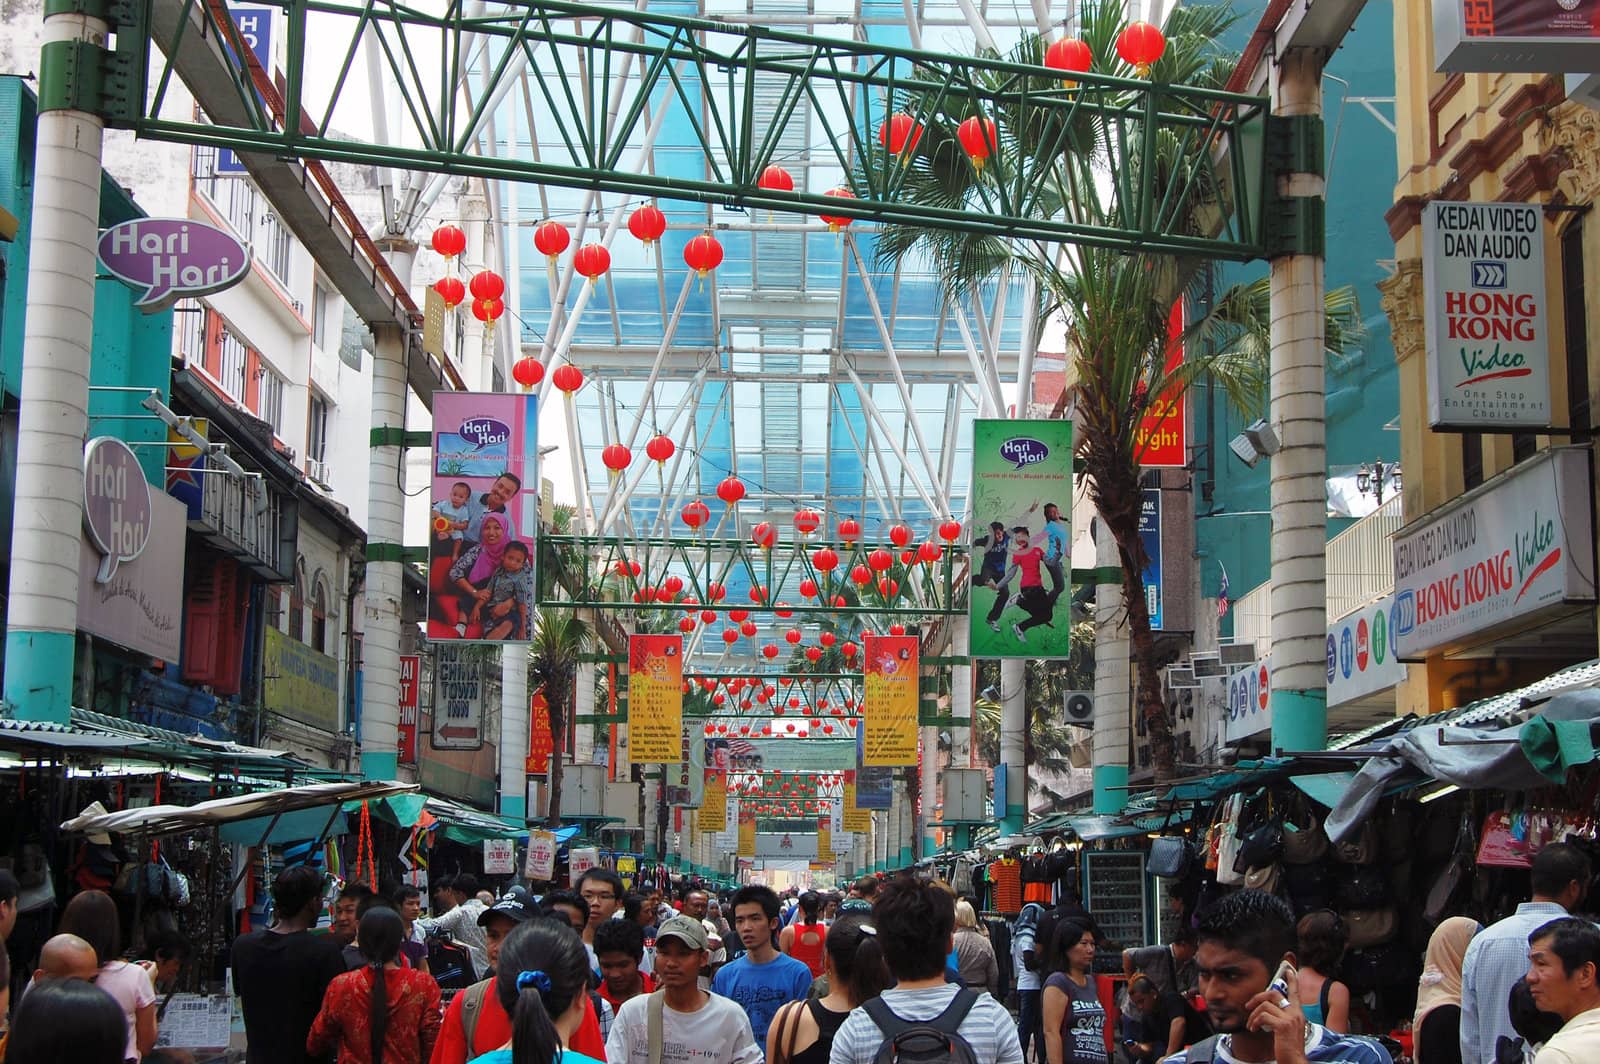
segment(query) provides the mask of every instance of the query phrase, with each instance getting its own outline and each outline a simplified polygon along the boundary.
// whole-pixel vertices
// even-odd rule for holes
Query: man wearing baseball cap
[[[442,1025],[429,1064],[460,1064],[506,1045],[512,1038],[512,1023],[494,990],[494,974],[502,942],[514,927],[533,918],[563,918],[545,916],[529,895],[521,888],[514,888],[479,914],[477,923],[482,928],[489,967],[489,977],[457,993],[446,1009]],[[591,1000],[587,996],[585,1014],[570,1046],[574,1052],[601,1059],[604,1047],[598,1018]]]
[[[626,1000],[618,1012],[605,1048],[608,1064],[651,1064],[652,1027],[659,1032],[659,1064],[715,1064],[758,1064],[763,1059],[744,1011],[732,1000],[701,989],[697,978],[708,960],[709,940],[701,921],[681,914],[667,920],[657,929],[655,975],[659,990]]]

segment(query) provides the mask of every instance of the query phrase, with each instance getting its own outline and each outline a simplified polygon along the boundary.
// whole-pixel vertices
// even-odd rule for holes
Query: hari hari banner
[[[1062,658],[1069,654],[1068,607],[1057,605],[1064,598],[1070,603],[1070,514],[1073,491],[1071,422],[1063,420],[984,420],[974,421],[971,519],[974,526],[972,584],[969,596],[970,653],[975,658]]]
[[[631,635],[629,640],[628,704],[629,716],[629,759],[631,764],[679,764],[684,758],[682,716],[683,688],[682,665],[682,637],[677,635]]]
[[[864,696],[861,729],[861,766],[895,766],[916,764],[918,756],[917,732],[919,689],[918,637],[914,636],[880,636],[869,634],[864,637]]]
[[[534,538],[537,527],[537,424],[535,395],[441,391],[433,396],[433,472],[428,543],[430,548],[427,634],[430,640],[501,642],[528,642],[534,609]]]

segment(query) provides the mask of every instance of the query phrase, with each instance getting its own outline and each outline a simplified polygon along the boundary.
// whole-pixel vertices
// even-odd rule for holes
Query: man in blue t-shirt
[[[746,953],[719,969],[713,979],[712,992],[735,1000],[748,1016],[757,1044],[765,1048],[770,1024],[780,1007],[788,1002],[806,1000],[813,978],[808,965],[776,950],[775,937],[779,929],[780,901],[775,892],[766,886],[750,885],[740,889],[733,897],[734,928]]]
[[[1200,914],[1196,960],[1200,991],[1207,1001],[1207,1016],[1216,1034],[1167,1059],[1163,1064],[1298,1064],[1321,1062],[1344,1064],[1390,1064],[1387,1052],[1370,1039],[1339,1034],[1307,1021],[1301,1008],[1294,975],[1289,976],[1286,994],[1270,985],[1281,962],[1292,959],[1296,943],[1296,924],[1293,912],[1283,900],[1260,890],[1245,889],[1224,898]]]
[[[1068,588],[1065,560],[1070,555],[1069,532],[1067,523],[1061,519],[1059,508],[1055,503],[1045,504],[1043,512],[1045,520],[1044,532],[1046,536],[1044,565],[1051,575],[1054,584],[1049,594],[1051,607]]]

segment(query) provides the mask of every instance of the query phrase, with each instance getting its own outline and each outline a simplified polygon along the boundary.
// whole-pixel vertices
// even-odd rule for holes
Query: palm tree
[[[547,609],[539,612],[533,628],[529,656],[529,689],[543,688],[547,702],[553,752],[550,762],[547,824],[552,828],[559,827],[563,770],[562,748],[570,710],[574,706],[579,661],[592,645],[593,634],[589,626],[577,618],[574,611],[566,609]]]

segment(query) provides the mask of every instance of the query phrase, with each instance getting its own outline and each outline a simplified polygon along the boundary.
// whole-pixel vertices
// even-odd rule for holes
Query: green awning
[[[1543,716],[1538,716],[1526,722],[1519,731],[1519,742],[1524,755],[1536,770],[1555,783],[1564,783],[1569,768],[1590,763],[1596,760],[1596,752],[1593,722],[1587,719],[1567,720],[1551,720]]]

